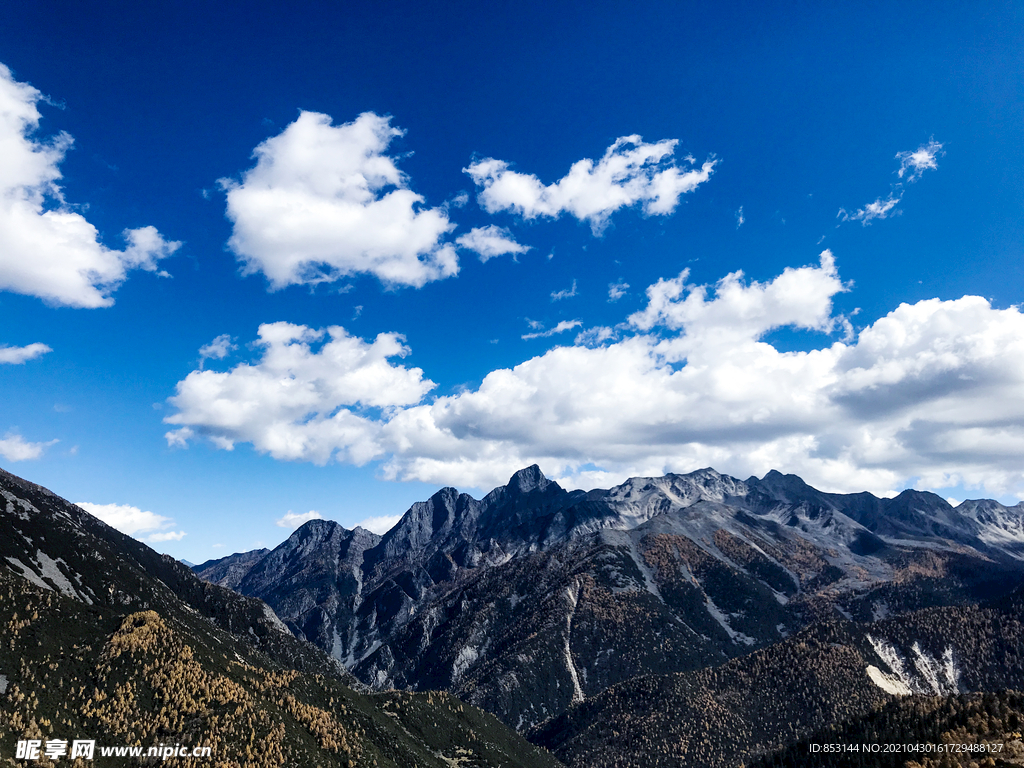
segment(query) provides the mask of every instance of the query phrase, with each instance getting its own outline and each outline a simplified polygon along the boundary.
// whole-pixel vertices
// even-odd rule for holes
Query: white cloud
[[[263,355],[255,364],[241,363],[227,372],[195,371],[177,385],[177,394],[168,400],[179,410],[164,422],[181,427],[166,434],[170,446],[184,447],[197,435],[206,437],[218,447],[229,450],[238,442],[247,442],[279,459],[314,461],[323,464],[336,454],[338,459],[362,464],[379,455],[378,435],[381,421],[393,408],[419,402],[435,384],[423,378],[421,369],[390,364],[389,358],[405,356],[409,352],[399,334],[379,334],[371,344],[351,336],[339,326],[318,330],[282,322],[260,325],[258,345]]]
[[[400,521],[403,515],[399,514],[394,515],[374,516],[359,522],[356,525],[379,535],[383,535]]]
[[[166,531],[168,532],[155,533],[147,537],[146,541],[154,543],[170,541],[179,541],[187,535],[185,531]]]
[[[608,301],[613,302],[617,301],[627,294],[630,285],[624,281],[621,281],[617,283],[610,283],[608,287]]]
[[[519,254],[529,251],[531,247],[517,243],[508,229],[491,225],[475,228],[468,233],[457,238],[456,242],[459,246],[476,252],[482,262],[508,253]]]
[[[244,264],[246,274],[263,272],[274,290],[291,285],[333,281],[353,274],[372,274],[389,286],[418,286],[457,274],[458,262],[454,247],[442,241],[452,228],[445,207],[425,208],[423,198],[409,189],[407,176],[399,170],[393,157],[384,154],[392,140],[404,132],[390,125],[390,118],[366,112],[350,123],[334,126],[328,115],[305,111],[280,134],[261,143],[254,151],[257,164],[243,174],[241,183],[222,179],[221,184],[227,191],[227,215],[235,226],[228,245]]]
[[[522,335],[521,338],[524,340],[529,340],[537,338],[545,338],[553,336],[581,326],[583,324],[578,320],[560,321],[554,328],[544,331],[538,331]],[[531,327],[534,327],[531,322]]]
[[[295,513],[289,510],[284,516],[274,522],[280,527],[296,529],[310,520],[319,519],[324,519],[322,515],[318,512],[313,510],[305,513]]]
[[[678,345],[685,338],[687,345],[708,346],[757,339],[769,331],[786,326],[826,332],[831,331],[837,321],[832,316],[832,296],[845,290],[839,278],[832,253],[827,250],[821,253],[819,265],[787,269],[770,283],[747,283],[741,270],[727,275],[715,286],[711,300],[707,286],[694,286],[688,283],[689,269],[685,269],[676,279],[661,279],[647,289],[648,307],[630,316],[629,323],[644,332],[659,326],[682,331],[686,336],[673,342]]]
[[[893,193],[885,199],[880,198],[851,213],[841,208],[837,216],[841,221],[859,221],[866,227],[871,221],[884,219],[899,215],[900,211],[894,209],[902,198],[902,193],[897,194]]]
[[[577,294],[577,283],[576,279],[573,279],[572,284],[570,288],[557,291],[551,293],[551,301],[557,301],[569,298],[574,298]]]
[[[86,502],[76,502],[78,506],[112,527],[130,536],[151,542],[179,541],[187,534],[183,531],[174,531],[166,530],[174,526],[173,519],[129,505],[109,504],[97,504]]]
[[[610,327],[600,326],[581,331],[574,340],[574,344],[578,346],[591,347],[599,346],[607,341],[617,338],[616,331]]]
[[[232,341],[232,337],[228,334],[223,334],[218,336],[208,344],[203,346],[199,350],[201,368],[204,361],[208,359],[224,359],[230,352],[239,348]]]
[[[938,168],[937,157],[942,154],[943,145],[931,139],[928,144],[921,145],[917,150],[896,153],[896,158],[902,162],[897,172],[899,178],[908,182],[913,182],[920,178],[924,171]],[[880,197],[852,213],[842,208],[836,216],[843,221],[860,221],[864,227],[872,221],[894,217],[901,213],[895,207],[902,201],[904,185],[900,182],[893,186],[892,192],[885,198]],[[742,207],[738,213],[742,224]]]
[[[943,144],[932,139],[926,144],[922,145],[915,151],[898,152],[895,158],[901,160],[901,165],[897,175],[902,179],[906,175],[908,182],[916,181],[926,170],[938,168],[937,157],[942,154]]]
[[[125,230],[123,235],[128,246],[123,250],[113,250],[101,244],[95,227],[65,202],[60,185],[60,165],[74,140],[64,132],[44,142],[33,138],[41,117],[36,105],[44,97],[35,87],[16,81],[8,68],[0,63],[0,193],[0,290],[38,297],[51,304],[89,308],[111,306],[114,302],[111,296],[133,268],[156,272],[158,260],[171,255],[181,244],[167,241],[152,227]]]
[[[556,218],[566,213],[589,223],[596,235],[602,231],[615,210],[641,204],[646,215],[665,215],[674,212],[681,195],[692,191],[709,178],[717,161],[710,159],[697,168],[692,157],[684,158],[685,167],[678,167],[672,158],[677,144],[677,140],[665,140],[652,144],[643,142],[639,135],[618,138],[597,163],[587,158],[574,163],[567,175],[555,183],[546,186],[535,176],[512,171],[507,162],[490,158],[479,160],[464,169],[482,189],[478,196],[479,203],[487,212],[513,211],[530,220],[541,216]]]
[[[0,364],[22,364],[27,361],[32,360],[52,351],[48,345],[41,343],[35,343],[20,347],[16,347],[0,346]]]
[[[649,289],[649,307],[631,318],[634,335],[602,347],[559,347],[510,369],[491,372],[477,389],[404,410],[384,428],[394,447],[387,476],[484,487],[500,482],[517,467],[536,462],[571,485],[608,484],[630,475],[685,471],[709,465],[742,477],[776,468],[797,473],[818,486],[834,490],[890,492],[913,480],[920,486],[939,488],[961,483],[997,494],[1024,487],[1024,475],[1017,458],[1024,447],[1024,364],[1024,318],[1016,307],[997,311],[979,297],[903,305],[863,330],[853,343],[831,342],[806,352],[784,352],[761,340],[770,330],[784,326],[826,333],[846,325],[832,312],[832,298],[844,288],[828,252],[817,266],[789,270],[769,283],[749,283],[734,273],[712,287],[687,285],[684,278],[660,281]],[[587,463],[601,467],[596,474],[581,471]]]
[[[736,220],[737,224],[737,229],[742,226],[745,222],[745,218],[743,212],[743,206],[740,206],[735,215]]]
[[[392,368],[392,375],[408,382],[406,397],[390,397],[394,407],[360,413],[362,434],[371,446],[361,455],[382,458],[384,477],[483,489],[504,482],[514,470],[535,462],[569,486],[606,486],[632,475],[658,475],[710,466],[743,478],[775,469],[796,473],[823,490],[890,493],[908,485],[934,489],[964,487],[995,495],[1024,493],[1024,315],[1017,306],[999,310],[977,296],[903,304],[853,334],[849,321],[834,311],[833,299],[847,289],[828,250],[815,265],[788,269],[774,279],[758,283],[734,272],[712,285],[691,285],[686,272],[649,286],[647,306],[618,327],[582,330],[573,346],[557,346],[512,368],[491,371],[478,387],[426,402],[421,373]],[[202,399],[239,416],[230,429],[192,404],[189,379],[179,385],[178,405],[197,432],[225,440],[248,440],[266,451],[267,403],[285,432],[317,435],[316,450],[280,452],[280,457],[324,460],[332,454],[349,461],[350,436],[319,431],[317,424],[349,398],[324,396],[327,379],[350,370],[352,365],[328,366],[299,342],[274,345],[264,340],[267,351],[255,370],[265,370],[268,358],[285,352],[314,362],[289,367],[290,390],[312,393],[308,404],[285,412],[257,389],[221,387],[216,397]],[[807,335],[804,351],[783,351],[765,339],[780,327]],[[360,350],[371,345],[350,339]]]
[[[59,441],[55,440],[43,443],[35,443],[26,441],[21,435],[10,430],[4,438],[0,440],[0,456],[10,461],[16,461],[33,460],[41,457],[45,449]]]

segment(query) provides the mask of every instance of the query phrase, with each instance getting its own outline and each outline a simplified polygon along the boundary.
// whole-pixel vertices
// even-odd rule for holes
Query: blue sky
[[[280,541],[310,510],[348,525],[398,513],[448,483],[479,494],[533,461],[570,487],[605,487],[627,477],[710,466],[743,477],[777,467],[830,490],[890,493],[913,484],[955,498],[1024,499],[1024,320],[1021,316],[1024,179],[1024,28],[1021,3],[790,4],[594,3],[219,4],[3,3],[0,30],[0,185],[0,465],[82,503],[166,552],[195,561]]]

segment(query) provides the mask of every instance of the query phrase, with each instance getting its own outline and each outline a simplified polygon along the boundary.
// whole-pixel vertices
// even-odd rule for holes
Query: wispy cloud
[[[577,346],[588,347],[596,347],[601,345],[606,342],[616,338],[616,333],[615,329],[604,326],[600,326],[584,330],[577,335],[574,342]]]
[[[228,334],[223,334],[218,336],[208,344],[203,346],[199,349],[201,369],[206,359],[224,359],[232,351],[237,349],[237,345],[232,343],[232,337]]]
[[[737,224],[737,229],[745,223],[745,219],[743,211],[743,206],[740,206],[735,215],[736,220]]]
[[[520,336],[524,340],[528,340],[538,338],[544,338],[553,336],[581,326],[583,324],[578,320],[560,321],[554,328],[544,331],[538,331]]]
[[[864,225],[868,225],[871,221],[889,218],[900,214],[896,207],[902,198],[902,192],[898,195],[891,195],[885,199],[879,198],[863,207],[851,213],[842,208],[836,216],[842,221],[859,221]]]
[[[908,182],[913,182],[920,178],[924,171],[938,169],[937,158],[942,154],[943,144],[932,139],[926,144],[922,145],[916,150],[897,153],[896,158],[902,162],[897,174],[902,180],[905,176]]]
[[[880,197],[874,201],[850,213],[844,208],[840,209],[836,217],[843,221],[860,221],[863,227],[874,221],[898,216],[901,212],[896,207],[902,200],[904,192],[903,180],[909,183],[917,181],[925,170],[938,168],[937,159],[942,153],[943,144],[932,140],[920,146],[917,150],[900,152],[895,156],[901,163],[896,173],[901,181],[894,184],[888,196],[884,198]]]
[[[610,283],[608,287],[608,301],[613,302],[617,301],[627,294],[630,285],[624,281],[620,281],[616,283]]]
[[[551,300],[552,302],[574,297],[577,295],[577,283],[576,279],[573,279],[572,284],[570,288],[557,291],[551,293]]]

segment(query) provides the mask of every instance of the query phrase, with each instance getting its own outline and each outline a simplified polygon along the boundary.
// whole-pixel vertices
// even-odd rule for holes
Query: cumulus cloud
[[[129,505],[109,504],[98,504],[86,502],[76,502],[78,506],[112,527],[130,536],[151,542],[179,541],[187,534],[183,531],[167,530],[174,526],[173,519]]]
[[[544,185],[537,176],[511,170],[508,162],[490,158],[480,159],[464,169],[481,189],[477,200],[487,212],[512,211],[528,219],[542,217],[556,218],[566,213],[589,223],[596,235],[605,228],[612,213],[622,208],[640,205],[646,215],[666,215],[674,211],[682,195],[694,190],[709,178],[717,161],[709,159],[698,167],[692,157],[684,158],[682,168],[672,159],[678,142],[674,139],[646,144],[637,134],[618,138],[600,160],[584,159],[573,164],[568,174],[550,185]]]
[[[8,68],[0,63],[0,186],[0,290],[38,297],[51,304],[86,308],[105,307],[115,303],[111,295],[134,269],[156,272],[158,261],[171,255],[181,244],[165,240],[153,226],[123,231],[126,247],[122,250],[109,249],[101,243],[95,226],[66,203],[60,185],[60,165],[74,140],[64,132],[44,141],[33,138],[41,117],[36,104],[45,97],[30,85],[16,81]]]
[[[821,333],[845,331],[845,321],[833,312],[832,298],[845,288],[827,251],[817,265],[789,270],[767,283],[749,282],[736,272],[713,286],[690,286],[684,276],[650,286],[648,307],[629,318],[635,334],[604,346],[559,347],[510,369],[493,371],[478,388],[401,411],[384,429],[394,445],[387,476],[486,487],[503,481],[511,469],[534,462],[572,486],[606,485],[628,476],[690,470],[709,465],[742,477],[776,468],[800,474],[820,487],[841,491],[892,492],[911,482],[937,489],[962,483],[998,494],[1024,487],[1024,476],[1015,457],[1024,446],[1024,364],[1003,364],[1024,349],[1024,318],[1017,308],[996,309],[977,297],[903,305],[861,331],[854,341],[832,341],[805,352],[783,352],[762,340],[773,328],[788,327]]]
[[[630,476],[682,472],[709,465],[742,478],[775,469],[796,473],[825,490],[895,492],[908,485],[938,489],[961,485],[990,494],[1024,493],[1024,472],[1018,459],[1024,452],[1024,316],[1018,307],[999,309],[977,296],[903,304],[854,333],[847,319],[835,311],[834,297],[847,290],[831,253],[825,250],[816,264],[788,269],[770,281],[753,281],[736,271],[712,285],[692,284],[687,272],[657,281],[647,289],[647,305],[614,330],[604,327],[581,331],[573,345],[555,347],[518,365],[490,372],[477,387],[428,401],[420,371],[394,373],[408,384],[405,397],[388,397],[395,407],[362,413],[364,436],[373,446],[358,456],[380,458],[384,477],[483,489],[504,482],[514,470],[535,462],[570,487],[606,486]],[[323,433],[317,425],[353,397],[324,396],[325,378],[349,372],[355,363],[328,366],[319,362],[289,367],[289,389],[311,393],[303,405],[287,411],[260,396],[261,388],[220,387],[210,416],[192,404],[189,379],[179,385],[178,405],[190,418],[177,418],[228,446],[245,439],[264,451],[278,450],[266,439],[267,403],[285,434],[317,435],[316,450],[281,452],[281,457],[323,461],[334,449],[339,460],[349,460],[350,437]],[[766,340],[780,327],[807,335],[803,351],[785,351]],[[322,357],[296,341],[279,346],[299,358]],[[221,410],[239,415],[227,428]],[[360,350],[370,346],[356,339],[348,342]]]
[[[925,170],[938,169],[937,158],[942,152],[943,144],[932,139],[926,144],[922,145],[916,150],[897,153],[896,158],[902,162],[898,173],[899,178],[912,182],[918,180]]]
[[[20,347],[0,346],[0,364],[22,364],[27,361],[32,360],[52,351],[48,345],[41,343],[35,343]]]
[[[232,341],[232,337],[228,334],[223,334],[218,336],[208,344],[203,346],[199,350],[201,368],[205,360],[210,359],[224,359],[231,352],[239,348]]]
[[[401,335],[381,333],[371,344],[350,335],[338,325],[322,331],[284,322],[260,325],[256,345],[263,354],[255,364],[241,363],[227,372],[194,371],[177,385],[177,394],[168,400],[179,412],[163,420],[180,428],[166,434],[170,446],[185,447],[196,435],[206,437],[218,447],[231,450],[237,442],[247,442],[279,459],[304,460],[323,464],[333,456],[361,465],[380,454],[378,439],[381,421],[393,408],[417,403],[436,385],[423,377],[421,369],[392,364],[389,359],[409,354]]]
[[[379,535],[383,535],[400,521],[403,515],[399,514],[394,515],[374,516],[359,522],[356,525]]]
[[[557,301],[577,296],[577,282],[574,278],[570,288],[552,292],[551,295],[551,301]]]
[[[630,317],[628,323],[646,332],[658,326],[684,333],[671,343],[676,344],[711,346],[757,339],[772,330],[786,326],[828,332],[832,330],[838,320],[832,316],[832,297],[845,289],[839,278],[833,254],[827,250],[821,253],[819,265],[788,269],[769,283],[747,282],[742,271],[731,273],[721,279],[712,291],[705,285],[694,286],[688,282],[689,268],[673,279],[661,279],[647,289],[648,306]]]
[[[476,252],[483,263],[495,257],[507,254],[520,254],[529,251],[532,247],[518,244],[508,229],[492,225],[475,228],[468,233],[457,238],[456,242],[459,246]]]
[[[220,180],[227,193],[227,214],[234,226],[228,245],[243,263],[245,274],[264,273],[274,291],[289,285],[333,281],[355,274],[372,274],[389,286],[420,286],[458,273],[456,249],[443,239],[452,228],[445,207],[425,208],[423,197],[409,189],[408,179],[386,152],[392,140],[404,132],[390,124],[390,118],[366,112],[350,123],[335,126],[328,115],[304,111],[283,132],[262,142],[255,150],[256,165],[243,174],[241,182]]]
[[[313,510],[305,513],[295,513],[290,510],[284,515],[275,521],[275,524],[280,527],[296,529],[310,520],[319,519],[324,519],[322,515],[318,512]]]
[[[532,333],[525,334],[520,337],[524,340],[528,340],[538,338],[545,338],[553,336],[581,326],[583,324],[578,320],[560,321],[555,327],[545,331],[536,331]],[[531,327],[535,327],[531,322]]]
[[[48,442],[28,442],[17,432],[9,431],[4,438],[0,439],[0,456],[12,462],[19,461],[32,460],[40,458],[46,448],[58,442],[56,439]]]

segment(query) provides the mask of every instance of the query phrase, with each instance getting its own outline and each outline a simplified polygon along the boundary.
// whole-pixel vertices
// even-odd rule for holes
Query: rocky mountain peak
[[[506,487],[511,493],[523,495],[538,490],[543,491],[552,482],[546,478],[537,463],[516,472],[510,479]]]
[[[314,537],[324,537],[336,533],[344,533],[348,531],[338,522],[326,519],[311,519],[300,526],[292,533],[290,538],[303,539]]]
[[[821,496],[820,492],[810,486],[799,476],[792,474],[784,474],[772,468],[759,482],[756,478],[751,479],[763,489],[768,490],[781,501],[792,502],[802,500],[809,496]]]

